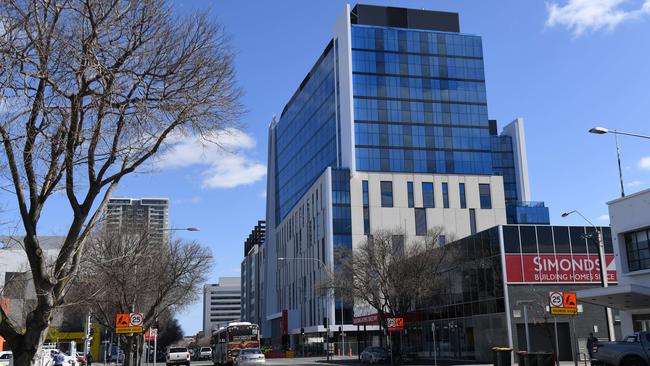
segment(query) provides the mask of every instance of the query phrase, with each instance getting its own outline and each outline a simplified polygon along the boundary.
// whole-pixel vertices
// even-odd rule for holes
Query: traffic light
[[[326,329],[328,326],[328,319],[329,318],[325,317],[323,319],[323,324]]]
[[[300,332],[302,336],[303,334],[304,336],[305,330],[304,332],[304,328],[301,328]]]

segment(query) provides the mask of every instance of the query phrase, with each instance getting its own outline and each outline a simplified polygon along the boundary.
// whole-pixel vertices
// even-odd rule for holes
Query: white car
[[[212,356],[212,349],[209,347],[201,347],[199,353],[198,358],[201,360],[210,360]]]
[[[0,366],[11,366],[12,364],[11,359],[12,361],[12,352],[10,351],[2,351],[4,352],[0,352]]]
[[[174,347],[170,347],[166,356],[166,366],[171,366],[177,364],[183,364],[186,366],[190,366],[191,358],[189,351],[186,347]]]
[[[264,355],[260,349],[254,348],[245,348],[240,350],[235,360],[234,365],[238,366],[245,365],[264,365],[266,360]]]

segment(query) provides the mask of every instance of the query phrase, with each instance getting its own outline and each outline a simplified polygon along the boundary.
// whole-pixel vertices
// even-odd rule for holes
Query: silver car
[[[362,363],[370,363],[370,364],[386,362],[388,359],[388,352],[383,348],[370,346],[363,350],[360,356]]]
[[[260,365],[258,364],[264,365],[266,360],[264,355],[260,349],[254,348],[246,348],[240,350],[234,364],[238,366],[241,365]]]

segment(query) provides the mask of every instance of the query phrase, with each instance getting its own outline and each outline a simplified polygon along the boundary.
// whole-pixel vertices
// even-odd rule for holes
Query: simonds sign
[[[506,273],[508,283],[600,283],[600,263],[599,256],[594,254],[506,254]],[[606,256],[608,280],[612,282],[616,282],[616,273],[614,255],[608,253]]]

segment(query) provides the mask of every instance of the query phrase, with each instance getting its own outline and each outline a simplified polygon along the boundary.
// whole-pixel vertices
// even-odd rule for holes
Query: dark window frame
[[[423,207],[426,208],[435,208],[435,198],[434,187],[433,182],[422,182],[421,186],[422,188],[422,199]],[[424,188],[427,187],[426,189]],[[430,192],[430,197],[429,195]]]
[[[391,181],[380,181],[381,203],[381,207],[394,207],[393,190],[393,182]]]
[[[492,209],[491,192],[491,187],[489,183],[481,183],[479,184],[479,188],[480,208],[483,209]],[[487,188],[487,191],[484,191],[485,188]]]

